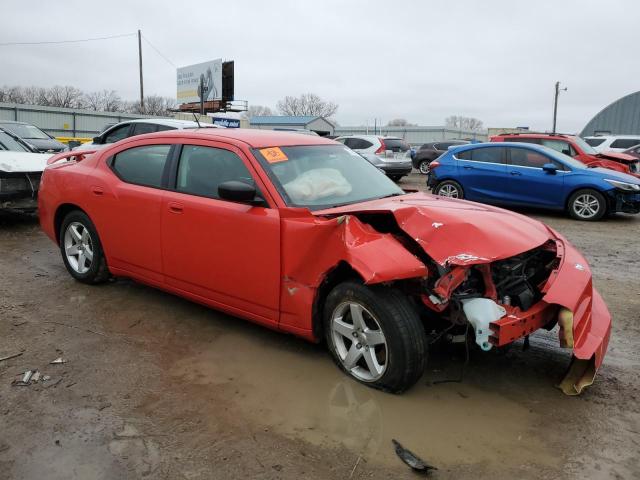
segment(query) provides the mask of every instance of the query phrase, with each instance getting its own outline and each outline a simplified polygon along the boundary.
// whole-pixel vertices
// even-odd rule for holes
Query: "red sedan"
[[[68,152],[51,158],[42,178],[39,197],[40,219],[43,230],[58,244],[67,270],[78,281],[95,284],[114,276],[128,277],[260,324],[314,341],[325,340],[338,367],[361,382],[396,393],[412,386],[423,375],[428,330],[469,336],[484,351],[503,346],[540,329],[559,325],[560,345],[573,350],[573,361],[561,388],[574,395],[592,382],[606,352],[611,326],[610,313],[592,283],[591,273],[585,259],[561,235],[535,220],[498,208],[421,193],[405,193],[366,160],[343,145],[327,139],[293,133],[238,129],[170,131],[129,138],[97,152]]]

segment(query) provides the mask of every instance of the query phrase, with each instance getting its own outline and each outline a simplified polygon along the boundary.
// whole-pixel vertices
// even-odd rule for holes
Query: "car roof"
[[[237,128],[220,129],[208,128],[199,128],[201,129],[174,130],[152,133],[133,137],[129,137],[133,140],[144,138],[153,138],[157,137],[164,138],[198,138],[208,140],[214,140],[225,141],[234,140],[245,144],[252,148],[258,148],[274,146],[330,145],[343,145],[338,142],[320,136],[302,135],[296,132]]]
[[[33,125],[27,122],[18,121],[6,120],[2,119],[1,121],[0,119],[0,124],[16,124],[31,125]]]
[[[523,142],[483,142],[481,143],[471,143],[453,146],[448,149],[449,153],[450,151],[456,152],[469,150],[477,148],[496,148],[505,147],[528,148],[541,152],[548,152],[548,148],[538,144]]]
[[[144,123],[162,125],[174,127],[190,127],[199,125],[193,120],[184,120],[168,118],[140,118],[142,119],[125,120],[116,124],[119,125],[125,123]],[[211,125],[211,124],[203,122],[202,121],[202,125]]]
[[[640,135],[634,135],[632,134],[628,135],[624,135],[620,134],[618,135],[592,135],[584,137],[584,138],[595,139],[640,139]]]
[[[499,134],[494,137],[507,137],[530,138],[574,138],[578,136],[573,134],[554,133],[556,134],[548,133],[502,133],[504,134]]]

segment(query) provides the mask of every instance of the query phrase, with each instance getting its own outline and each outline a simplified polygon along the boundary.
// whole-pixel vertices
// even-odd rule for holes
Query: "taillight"
[[[440,164],[436,159],[429,164],[429,168],[432,169],[436,168],[440,166]]]
[[[379,138],[381,145],[375,152],[375,154],[384,154],[386,151],[386,146],[384,142],[383,138]]]

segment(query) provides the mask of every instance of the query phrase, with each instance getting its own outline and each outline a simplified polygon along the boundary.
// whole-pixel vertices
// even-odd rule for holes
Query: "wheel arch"
[[[596,185],[590,184],[583,184],[585,185],[576,186],[567,191],[566,195],[564,199],[564,210],[568,212],[569,206],[569,201],[573,195],[577,192],[581,190],[593,190],[601,194],[605,199],[607,203],[607,210],[611,209],[611,203],[612,199],[607,190],[604,190],[600,187]]]
[[[65,203],[58,206],[54,215],[54,228],[56,243],[59,244],[60,235],[60,231],[64,218],[71,212],[76,210],[81,212],[88,216],[89,216],[87,212],[77,205],[72,203]]]

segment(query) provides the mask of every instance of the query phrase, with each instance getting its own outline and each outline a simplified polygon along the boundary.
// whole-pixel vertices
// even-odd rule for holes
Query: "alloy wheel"
[[[338,357],[344,368],[361,381],[368,382],[374,382],[382,377],[387,367],[387,346],[384,334],[377,319],[360,303],[353,301],[347,301],[337,306],[332,315],[331,320],[332,340]]]
[[[424,161],[419,164],[419,169],[420,173],[427,175],[429,172],[429,163],[425,161]]]
[[[451,198],[459,198],[459,192],[458,188],[454,185],[450,184],[445,184],[438,188],[438,195]]]
[[[67,227],[64,237],[64,250],[67,261],[71,268],[76,272],[80,274],[85,274],[91,267],[93,260],[93,244],[89,230],[81,223],[76,222],[72,222]]]
[[[585,193],[580,195],[574,200],[573,205],[573,209],[577,216],[584,219],[589,219],[597,215],[600,208],[600,204],[598,199],[594,195],[587,193]]]

